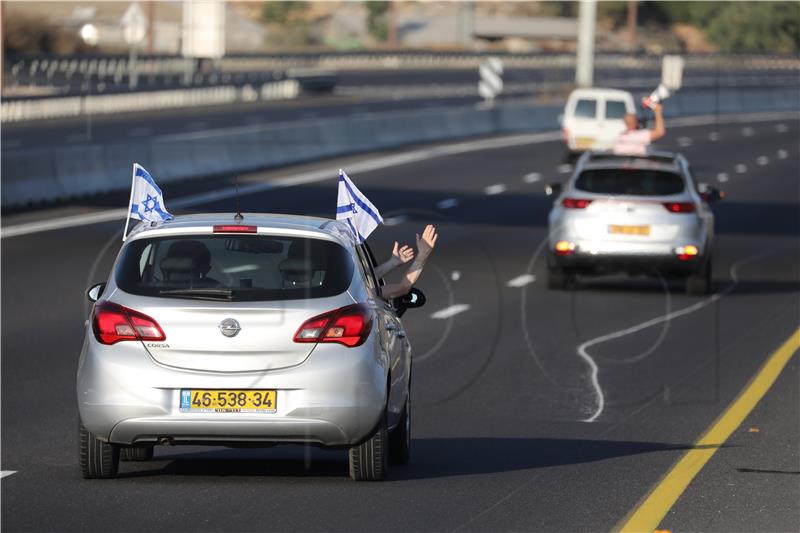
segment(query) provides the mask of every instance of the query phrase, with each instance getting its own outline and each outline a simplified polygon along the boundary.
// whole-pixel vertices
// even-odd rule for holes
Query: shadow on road
[[[537,438],[430,438],[413,440],[412,459],[410,465],[390,467],[390,480],[416,480],[509,472],[591,462],[632,455],[692,449],[691,445],[672,444],[652,442]],[[157,454],[155,461],[150,463],[123,463],[119,477],[124,478],[159,476],[212,476],[217,477],[260,476],[272,478],[285,477],[347,477],[346,453],[342,450],[336,451],[287,446],[268,449],[209,449],[199,452]]]

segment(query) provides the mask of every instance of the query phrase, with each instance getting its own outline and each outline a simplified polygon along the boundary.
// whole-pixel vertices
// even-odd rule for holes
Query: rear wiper
[[[178,289],[160,290],[158,295],[166,295],[178,297],[182,297],[202,299],[213,299],[232,300],[233,296],[233,290],[229,289],[213,288],[190,288],[186,289]]]

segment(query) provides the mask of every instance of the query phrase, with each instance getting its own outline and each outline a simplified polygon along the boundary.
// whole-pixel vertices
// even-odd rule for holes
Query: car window
[[[605,113],[605,119],[622,119],[627,111],[625,102],[616,100],[609,100],[606,102]]]
[[[574,113],[575,118],[596,118],[596,112],[597,104],[596,100],[590,99],[581,99],[577,101]]]
[[[645,169],[594,169],[583,171],[576,180],[574,187],[578,190],[591,193],[618,195],[656,196],[679,194],[685,190],[684,179],[678,174],[666,171]]]
[[[357,253],[367,284],[372,291],[376,292],[377,283],[372,266],[362,245],[357,245]]]
[[[115,270],[115,281],[122,291],[137,295],[159,297],[192,297],[191,291],[195,289],[198,296],[207,297],[213,290],[231,301],[270,301],[330,297],[344,292],[350,286],[354,265],[349,253],[341,245],[327,240],[287,236],[235,235],[204,235],[137,239],[126,245]]]

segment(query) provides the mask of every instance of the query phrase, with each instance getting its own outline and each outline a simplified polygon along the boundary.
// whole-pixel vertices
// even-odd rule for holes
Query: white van
[[[588,150],[611,150],[617,138],[626,128],[623,118],[626,113],[636,113],[633,96],[629,92],[615,89],[591,88],[587,89],[576,89],[569,95],[561,121],[562,129],[562,137],[570,153],[576,153]]]

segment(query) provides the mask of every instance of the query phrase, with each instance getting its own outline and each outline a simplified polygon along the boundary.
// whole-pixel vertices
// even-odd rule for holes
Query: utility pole
[[[155,8],[156,4],[155,0],[154,0],[147,3],[148,31],[148,35],[147,54],[152,55],[154,51],[154,40],[156,28],[155,25]]]
[[[578,33],[576,68],[576,75],[575,79],[577,87],[591,87],[593,84],[593,68],[596,14],[596,0],[581,0],[579,6]]]
[[[630,51],[636,51],[637,33],[637,12],[638,4],[637,0],[628,0],[627,21],[627,33]]]

